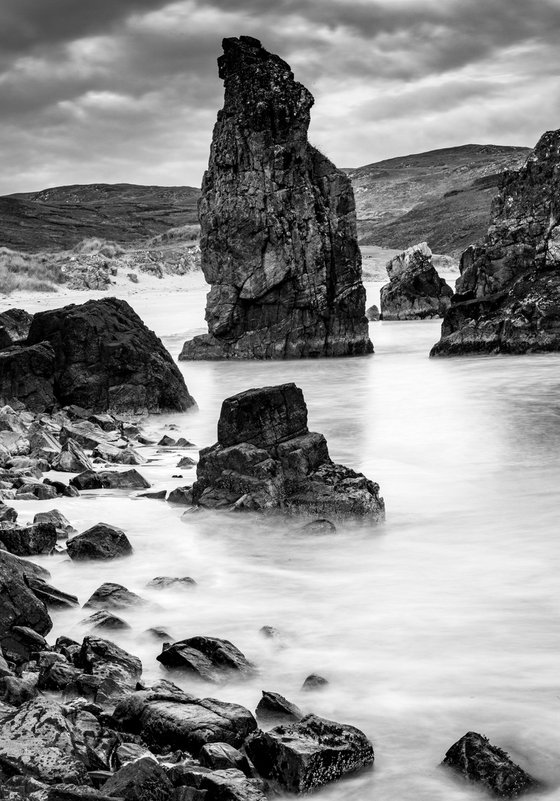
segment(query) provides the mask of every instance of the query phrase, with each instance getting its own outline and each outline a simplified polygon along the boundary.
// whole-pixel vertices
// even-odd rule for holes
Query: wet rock
[[[243,653],[227,640],[216,638],[198,636],[179,641],[164,649],[157,659],[165,668],[184,671],[206,681],[219,682],[233,675],[238,678],[249,678],[255,674],[256,670],[254,665],[247,660]]]
[[[86,636],[83,641],[80,653],[77,662],[77,666],[82,668],[85,672],[100,678],[108,678],[127,686],[133,686],[140,679],[142,672],[142,665],[140,659],[109,641],[96,636]]]
[[[176,445],[176,441],[172,438],[167,435],[165,435],[159,440],[158,444],[157,442],[158,447],[173,447]]]
[[[22,345],[26,342],[33,315],[22,309],[12,308],[0,313],[0,349],[4,349],[14,345]]]
[[[137,497],[159,500],[165,500],[167,495],[167,490],[160,490],[162,491],[157,491],[142,493],[140,493]]]
[[[64,783],[89,784],[85,765],[75,756],[72,729],[65,716],[63,708],[59,703],[43,698],[37,698],[20,707],[14,714],[0,722],[0,764],[11,773],[29,775],[47,783]]]
[[[209,333],[184,344],[180,359],[281,358],[360,355],[373,351],[368,336],[360,252],[357,244],[355,206],[350,179],[306,140],[313,97],[295,78],[286,62],[265,50],[258,40],[244,36],[223,40],[224,55],[219,58],[219,73],[225,84],[224,107],[215,126],[209,166],[204,178],[199,206],[202,269],[210,288],[206,311]]]
[[[218,424],[218,443],[201,451],[197,471],[197,479],[192,489],[194,503],[207,508],[245,509],[261,511],[282,509],[295,513],[314,514],[344,517],[365,517],[374,522],[384,519],[384,501],[379,495],[379,486],[362,475],[346,467],[332,463],[325,438],[320,434],[309,432],[307,425],[307,409],[302,392],[294,383],[245,391],[224,400]]]
[[[34,314],[27,341],[31,346],[41,343],[49,343],[53,351],[54,359],[53,369],[57,399],[60,405],[76,404],[96,412],[137,413],[169,411],[184,411],[195,404],[186,387],[181,373],[159,339],[144,324],[127,302],[116,298],[106,298]]]
[[[49,523],[54,525],[58,539],[66,539],[71,535],[77,533],[76,529],[72,526],[65,516],[57,509],[36,513],[33,520],[33,524],[44,523]]]
[[[141,735],[148,745],[160,748],[168,746],[174,749],[186,750],[196,757],[204,745],[211,742],[225,742],[237,748],[241,746],[248,735],[256,729],[256,721],[250,712],[242,706],[211,699],[198,699],[191,696],[142,691],[126,697],[116,707],[113,717],[121,730]]]
[[[107,609],[123,609],[132,606],[145,605],[146,601],[142,598],[122,585],[115,583],[107,582],[96,589],[84,605],[84,608]]]
[[[118,433],[108,433],[88,418],[89,414],[88,410],[82,410],[81,419],[70,422],[65,422],[61,430],[60,437],[61,442],[65,444],[70,441],[84,448],[93,449],[99,446],[110,445],[109,440],[115,441],[119,441]]]
[[[453,292],[444,279],[440,278],[432,262],[432,252],[425,241],[409,248],[389,261],[386,267],[390,282],[382,287],[380,295],[381,317],[384,321],[391,320],[413,320],[442,317],[449,307]]]
[[[6,801],[47,801],[49,787],[44,783],[32,777],[20,775],[14,775],[7,779],[2,785],[3,797]]]
[[[329,684],[328,680],[321,676],[313,673],[306,677],[304,681],[301,689],[305,691],[311,691],[323,689]]]
[[[2,648],[4,653],[10,661],[18,665],[26,663],[35,658],[38,653],[49,649],[47,642],[43,636],[33,629],[27,626],[19,625],[13,625],[10,630],[4,637],[2,641]]]
[[[48,461],[51,462],[61,450],[61,444],[50,431],[43,429],[39,422],[35,422],[30,427],[27,433],[31,455],[37,458],[44,458]]]
[[[55,354],[51,346],[44,342],[26,346],[16,345],[0,352],[0,398],[2,403],[22,402],[31,411],[42,411],[52,408],[55,403],[53,374],[55,362]]]
[[[70,439],[65,442],[59,454],[55,456],[51,463],[52,469],[56,471],[78,473],[89,470],[93,470],[93,466],[91,461],[86,455],[83,450],[77,443]]]
[[[76,679],[80,674],[80,670],[72,665],[65,661],[60,661],[42,666],[38,678],[38,688],[43,691],[50,692],[61,692]]]
[[[309,534],[334,534],[337,530],[335,525],[329,520],[325,518],[319,518],[303,525],[300,530],[304,533]]]
[[[80,493],[77,489],[73,486],[68,485],[63,482],[51,480],[52,479],[45,478],[43,481],[44,484],[54,488],[55,491],[58,496],[71,497],[78,497]]]
[[[267,797],[264,793],[264,784],[261,780],[248,778],[242,771],[235,769],[229,769],[211,770],[205,767],[186,763],[171,769],[170,776],[179,789],[175,797],[181,801],[225,801],[266,801]]]
[[[132,547],[125,533],[120,529],[105,523],[98,523],[82,533],[68,540],[67,548],[70,558],[74,560],[95,559],[112,559],[127,556],[132,553]]]
[[[109,801],[109,797],[103,794],[101,790],[98,790],[90,786],[84,786],[72,784],[56,784],[49,788],[46,801]]]
[[[96,471],[88,470],[71,479],[70,484],[79,490],[104,489],[142,489],[150,487],[149,481],[145,480],[135,469],[124,471],[112,471],[108,470],[95,472]]]
[[[193,504],[193,500],[192,487],[188,486],[178,487],[169,492],[166,500],[170,503],[174,503],[180,505],[187,505],[189,506]]]
[[[50,554],[54,551],[57,541],[57,533],[53,523],[37,523],[21,528],[7,528],[0,530],[0,541],[9,552],[19,556],[30,556],[40,554]]]
[[[99,413],[97,414],[89,415],[88,418],[89,422],[93,423],[104,431],[108,432],[117,431],[119,426],[114,416],[106,413]]]
[[[36,677],[32,678],[22,678],[14,676],[7,676],[3,681],[3,701],[13,707],[19,707],[27,703],[37,697],[38,691]],[[12,714],[14,710],[10,710],[8,714]]]
[[[89,627],[94,630],[116,630],[131,629],[130,625],[121,618],[103,610],[94,613],[87,618],[80,622],[84,625],[90,626]]]
[[[499,192],[492,206],[490,223],[486,237],[482,242],[468,248],[462,255],[455,295],[442,323],[441,339],[433,348],[430,355],[457,355],[477,353],[522,353],[540,351],[556,351],[560,349],[560,328],[558,324],[560,313],[560,227],[557,206],[560,189],[560,130],[545,132],[520,170],[504,172]]]
[[[352,726],[327,720],[314,715],[308,715],[296,724],[277,727],[267,732],[258,731],[249,737],[245,744],[246,752],[261,776],[276,783],[284,791],[296,793],[308,792],[355,771],[372,765],[374,760],[373,747],[363,732]]]
[[[15,522],[18,516],[18,512],[12,507],[0,502],[0,522],[2,523],[9,522],[7,523]]]
[[[187,589],[191,589],[197,585],[197,582],[192,578],[187,576],[181,577],[158,576],[147,583],[146,587],[153,589],[165,589],[171,587],[178,587]]]
[[[147,461],[140,454],[130,447],[120,448],[109,443],[104,443],[96,446],[92,453],[92,456],[102,459],[107,462],[118,464],[137,465],[143,464]]]
[[[256,709],[256,716],[258,720],[263,721],[287,722],[298,721],[303,717],[303,714],[297,706],[278,693],[267,691],[262,691],[262,697],[259,702]]]
[[[58,497],[58,493],[56,487],[51,484],[34,482],[33,483],[29,482],[24,484],[16,490],[16,499],[37,500],[49,500]]]
[[[260,634],[267,639],[280,639],[280,634],[276,628],[269,625],[265,625],[260,628],[259,631]]]
[[[118,768],[144,757],[149,757],[154,758],[150,751],[146,747],[133,742],[124,742],[118,746],[115,752],[115,760]]]
[[[52,586],[43,579],[39,577],[29,576],[26,580],[28,585],[38,599],[44,603],[49,608],[72,608],[79,605],[78,598],[57,588]]]
[[[379,309],[375,304],[366,309],[366,317],[369,322],[374,321],[380,321],[380,313]]]
[[[240,751],[227,743],[208,743],[201,748],[199,758],[200,764],[212,770],[224,770],[233,769],[240,770],[247,776],[252,776],[252,769],[245,755]]]
[[[452,769],[466,780],[478,784],[495,796],[501,798],[509,798],[516,797],[528,791],[538,789],[540,783],[513,762],[503,750],[491,744],[486,737],[474,732],[468,732],[450,748],[446,754],[442,764]]]
[[[173,791],[173,786],[167,777],[165,770],[151,757],[145,756],[134,762],[125,765],[112,775],[102,787],[103,793],[109,796],[127,799],[129,801],[168,801]]]
[[[186,456],[181,458],[176,466],[177,468],[184,469],[194,466],[198,463],[193,458]]]
[[[7,657],[11,646],[12,631],[14,627],[22,626],[32,629],[40,635],[46,635],[52,627],[52,622],[45,606],[27,585],[25,578],[26,573],[31,574],[35,573],[35,566],[20,563],[17,557],[7,558],[10,554],[0,551],[0,646]]]
[[[163,641],[169,642],[172,638],[170,634],[162,627],[152,627],[148,629],[147,628],[146,633],[150,635],[153,639]]]

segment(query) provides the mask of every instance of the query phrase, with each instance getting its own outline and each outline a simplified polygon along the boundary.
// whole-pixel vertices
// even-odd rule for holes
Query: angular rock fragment
[[[105,523],[98,523],[82,533],[68,540],[67,548],[70,558],[74,560],[95,559],[111,559],[126,556],[132,554],[132,547],[125,533],[120,529]]]
[[[284,723],[298,721],[303,717],[303,714],[297,706],[278,693],[267,691],[262,691],[262,697],[257,705],[255,713],[258,720],[262,721]]]
[[[247,777],[242,771],[232,768],[215,770],[195,765],[184,764],[171,768],[170,775],[174,782],[179,788],[179,792],[186,789],[187,793],[175,796],[182,801],[192,800],[197,801],[265,801],[267,797],[264,792],[265,786],[261,780]]]
[[[218,424],[218,443],[201,451],[192,496],[195,504],[210,508],[265,510],[283,509],[295,513],[341,517],[364,517],[374,522],[384,519],[384,503],[377,484],[349,468],[332,463],[325,438],[320,434],[309,432],[307,425],[307,410],[302,391],[293,383],[244,391],[224,400]]]
[[[81,447],[75,442],[69,439],[63,445],[60,453],[56,455],[51,464],[53,470],[64,472],[79,473],[89,470],[93,470],[93,465],[90,459],[86,455]]]
[[[197,582],[192,578],[187,576],[183,577],[178,577],[158,576],[148,582],[146,586],[152,589],[163,589],[171,587],[179,587],[189,589],[191,589],[197,585]]]
[[[291,358],[358,355],[372,352],[365,315],[365,291],[362,284],[360,251],[357,244],[355,206],[350,179],[306,140],[313,96],[295,79],[286,61],[266,51],[258,40],[245,36],[223,40],[224,53],[219,60],[219,74],[225,85],[224,107],[215,126],[208,170],[204,176],[199,207],[202,267],[206,280],[211,286],[206,311],[209,333],[184,344],[180,359],[260,358]]]
[[[37,598],[43,602],[49,608],[71,608],[79,605],[77,597],[56,588],[49,584],[43,578],[32,576],[27,576],[26,582]]]
[[[452,769],[470,782],[478,784],[495,796],[501,798],[513,798],[532,790],[538,789],[540,783],[512,761],[503,750],[491,744],[487,738],[475,732],[468,732],[448,750],[442,764]]]
[[[23,527],[4,528],[0,530],[0,541],[10,553],[20,556],[30,556],[40,554],[50,554],[54,551],[57,541],[57,535],[55,527],[52,523],[37,523],[29,526]]]
[[[96,589],[84,605],[84,608],[107,609],[123,609],[132,606],[145,605],[146,601],[135,593],[120,584],[107,582]]]
[[[77,666],[82,668],[86,672],[100,678],[108,678],[128,686],[134,686],[141,676],[142,672],[142,665],[140,659],[109,641],[96,636],[86,636],[83,641],[79,656],[76,661]]]
[[[65,516],[58,509],[53,509],[48,511],[36,513],[33,519],[33,524],[42,523],[50,523],[55,526],[58,539],[67,539],[69,535],[77,533],[76,529],[72,526]]]
[[[440,278],[432,262],[432,252],[425,241],[409,248],[389,261],[386,267],[390,282],[382,287],[380,293],[381,319],[385,321],[396,320],[413,320],[443,317],[450,304],[453,292],[444,279]]]
[[[229,677],[248,678],[256,673],[254,665],[247,660],[243,653],[227,640],[217,638],[197,636],[176,642],[170,646],[165,647],[157,659],[164,667],[183,671],[203,680],[213,682],[219,682]]]
[[[87,618],[81,621],[83,625],[87,625],[94,630],[116,630],[131,629],[130,625],[121,618],[101,609],[100,611],[94,613]]]
[[[0,349],[8,348],[13,345],[22,345],[26,342],[33,316],[25,310],[16,308],[12,308],[0,313]]]
[[[374,761],[373,747],[363,732],[352,726],[327,720],[314,715],[308,715],[296,724],[277,727],[267,732],[257,731],[245,742],[246,752],[261,776],[276,783],[284,791],[295,793],[308,792],[357,770],[371,766]]]
[[[11,403],[19,401],[32,411],[43,411],[51,408],[55,405],[54,386],[54,376],[55,354],[50,344],[41,342],[27,346],[16,345],[0,352],[0,402],[5,403]]]
[[[166,772],[153,757],[145,756],[120,768],[102,786],[103,793],[108,796],[126,799],[128,801],[168,801],[173,791],[173,786],[167,777]]]
[[[150,483],[134,469],[124,471],[106,470],[96,472],[92,470],[87,470],[71,479],[70,484],[79,490],[106,489],[142,489],[150,487]]]

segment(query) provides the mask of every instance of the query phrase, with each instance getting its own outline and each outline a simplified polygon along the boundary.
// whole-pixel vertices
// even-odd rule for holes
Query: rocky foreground
[[[365,312],[365,290],[362,283],[361,260],[357,239],[354,197],[349,178],[308,142],[307,135],[313,98],[309,91],[295,80],[288,63],[264,49],[258,40],[245,36],[223,40],[224,53],[219,60],[219,73],[225,84],[224,106],[215,125],[208,169],[204,175],[199,211],[201,227],[201,266],[210,288],[206,311],[209,333],[185,343],[179,359],[280,359],[360,355],[372,352]]]

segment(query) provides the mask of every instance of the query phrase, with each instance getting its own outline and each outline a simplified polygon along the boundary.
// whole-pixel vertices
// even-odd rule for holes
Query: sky
[[[0,0],[0,194],[78,183],[127,183],[198,186],[207,163],[212,129],[224,95],[216,64],[223,36],[252,35],[290,64],[296,76],[315,96],[309,140],[341,167],[356,167],[391,157],[469,143],[485,143],[533,146],[543,131],[560,127],[560,0],[177,0]]]

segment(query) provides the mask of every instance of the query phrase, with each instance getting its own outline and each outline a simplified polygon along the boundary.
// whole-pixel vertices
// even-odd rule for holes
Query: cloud
[[[215,68],[223,36],[247,34],[260,38],[268,49],[281,55],[317,99],[312,114],[311,139],[339,165],[356,166],[395,155],[475,141],[532,145],[543,130],[558,127],[560,100],[556,77],[559,71],[560,2],[556,0],[436,0],[279,0],[270,4],[257,0],[98,0],[92,4],[66,0],[3,0],[0,16],[0,147],[4,156],[0,192],[25,191],[63,183],[116,181],[198,185],[207,160],[212,128],[224,93]]]

